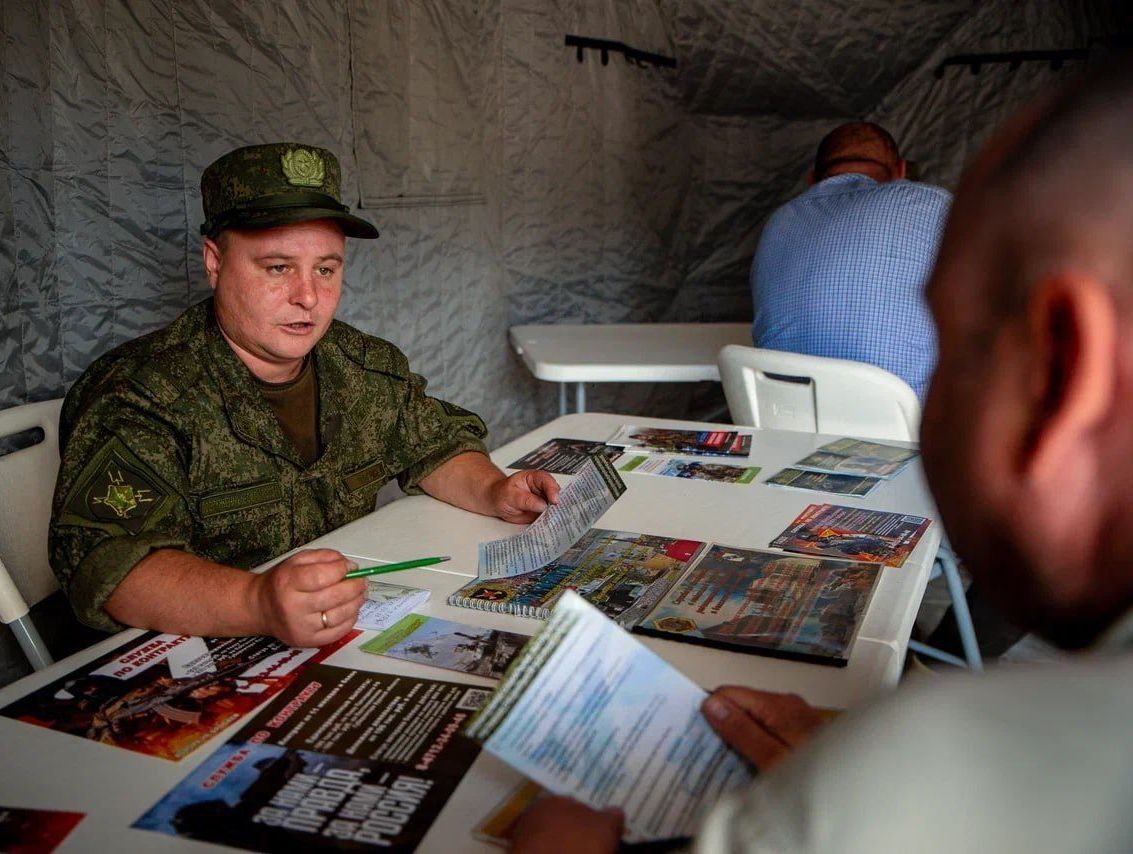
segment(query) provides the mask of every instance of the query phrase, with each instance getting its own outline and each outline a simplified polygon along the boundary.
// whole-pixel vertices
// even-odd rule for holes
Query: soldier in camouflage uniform
[[[525,471],[508,478],[485,456],[483,421],[471,412],[425,395],[425,383],[395,346],[332,319],[341,293],[346,236],[375,239],[377,231],[340,204],[340,167],[332,153],[307,145],[275,144],[241,148],[214,162],[202,175],[204,262],[214,294],[163,329],[126,344],[93,363],[67,395],[61,419],[61,461],[50,534],[51,563],[80,620],[108,631],[128,625],[199,635],[271,634],[288,643],[307,646],[329,644],[351,629],[364,596],[365,581],[343,579],[350,562],[331,549],[301,551],[260,576],[244,571],[370,512],[378,489],[394,476],[408,493],[425,492],[463,508],[517,522],[530,521],[557,497],[557,485],[546,472]]]

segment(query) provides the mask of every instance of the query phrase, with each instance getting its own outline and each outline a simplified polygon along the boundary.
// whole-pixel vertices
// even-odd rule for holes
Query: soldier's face
[[[204,240],[204,262],[214,294],[217,318],[227,341],[255,376],[269,382],[283,382],[297,375],[303,359],[327,331],[340,300],[346,239],[334,221],[320,220],[268,229],[224,232],[217,242]]]

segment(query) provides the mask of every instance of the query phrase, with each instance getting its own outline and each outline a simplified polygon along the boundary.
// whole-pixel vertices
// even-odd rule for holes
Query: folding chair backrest
[[[794,430],[844,436],[909,441],[918,441],[920,407],[915,392],[900,378],[878,367],[864,363],[728,344],[719,352],[718,363],[726,398],[734,424],[771,429]]]
[[[27,606],[33,606],[59,588],[49,563],[47,539],[55,481],[59,465],[58,423],[62,400],[57,399],[14,407],[0,412],[0,452],[4,440],[28,430],[42,430],[43,437],[38,443],[0,456],[0,559]],[[0,590],[0,608],[3,608],[3,594]]]

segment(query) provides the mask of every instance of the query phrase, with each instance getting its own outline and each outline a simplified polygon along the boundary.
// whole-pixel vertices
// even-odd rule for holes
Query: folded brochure
[[[560,491],[558,503],[549,505],[545,511],[519,534],[507,538],[480,543],[478,577],[485,580],[506,578],[531,572],[559,557],[612,506],[626,490],[625,484],[610,461],[602,456],[590,457],[573,480]]]

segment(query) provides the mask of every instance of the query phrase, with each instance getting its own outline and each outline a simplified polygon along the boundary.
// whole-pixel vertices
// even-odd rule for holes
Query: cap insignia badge
[[[289,151],[280,156],[284,175],[290,185],[306,187],[322,187],[325,179],[325,167],[322,156],[308,149],[298,148]]]

